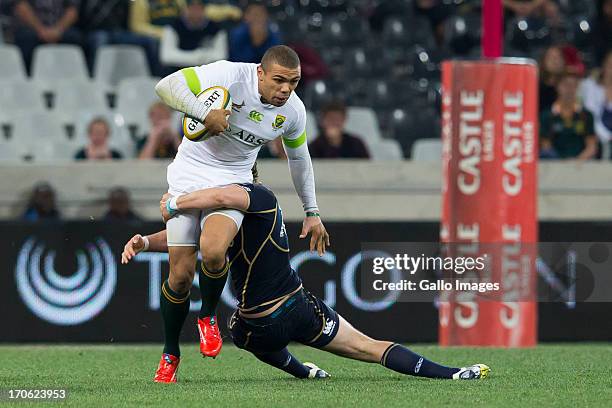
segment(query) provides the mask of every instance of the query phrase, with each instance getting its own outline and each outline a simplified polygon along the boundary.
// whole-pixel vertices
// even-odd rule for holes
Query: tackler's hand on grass
[[[231,111],[226,109],[216,109],[210,111],[204,120],[204,124],[210,135],[216,135],[220,134],[229,127],[228,117],[231,113]]]

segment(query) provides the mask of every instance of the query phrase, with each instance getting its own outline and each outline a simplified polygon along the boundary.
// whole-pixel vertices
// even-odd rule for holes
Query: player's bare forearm
[[[174,197],[167,193],[163,195],[160,201],[160,210],[163,220],[166,222],[178,212],[182,210],[205,210],[221,208],[229,208],[241,211],[246,211],[249,206],[249,197],[247,192],[241,187],[237,185],[229,185],[224,187],[218,187],[200,190],[178,197]]]
[[[248,193],[242,187],[235,185],[228,185],[230,186],[205,189],[181,196],[177,200],[177,205],[179,210],[202,209],[230,208],[242,211],[247,211],[249,204],[249,200]]]
[[[148,250],[156,252],[168,252],[167,239],[167,234],[165,229],[158,232],[147,236],[149,242],[149,246]]]
[[[127,264],[139,253],[145,251],[167,252],[166,229],[150,235],[144,236],[137,234],[128,240],[124,247],[121,257],[121,264]]]

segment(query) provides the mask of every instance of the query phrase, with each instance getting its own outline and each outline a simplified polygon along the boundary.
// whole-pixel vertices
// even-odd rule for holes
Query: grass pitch
[[[152,383],[152,378],[160,356],[161,346],[143,345],[92,346],[86,345],[51,346],[1,346],[0,389],[30,388],[47,389],[68,388],[67,401],[52,406],[99,407],[129,406],[198,407],[341,407],[472,406],[567,406],[612,407],[612,344],[546,345],[531,349],[517,350],[454,348],[444,349],[433,346],[414,346],[414,350],[435,361],[458,366],[480,362],[488,364],[492,370],[490,377],[483,381],[472,382],[423,379],[400,375],[375,364],[367,364],[348,360],[302,346],[290,347],[295,355],[303,361],[312,361],[329,372],[333,378],[321,381],[297,380],[260,362],[244,351],[227,346],[216,360],[200,358],[196,345],[182,345],[183,356],[179,373],[179,383],[174,385]],[[41,404],[22,402],[14,405],[21,407]],[[12,405],[5,399],[0,402],[0,407]]]

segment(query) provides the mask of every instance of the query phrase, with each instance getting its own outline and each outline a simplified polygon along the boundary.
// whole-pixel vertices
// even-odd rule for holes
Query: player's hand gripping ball
[[[197,95],[197,99],[201,101],[212,110],[222,110],[231,109],[232,100],[228,90],[220,86],[215,86],[204,90]],[[199,121],[185,115],[184,114],[182,122],[183,132],[186,138],[192,141],[203,141],[213,135],[205,125]]]

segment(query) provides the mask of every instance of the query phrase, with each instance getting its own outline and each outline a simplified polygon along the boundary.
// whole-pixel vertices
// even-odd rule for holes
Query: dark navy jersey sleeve
[[[276,209],[277,199],[271,190],[260,184],[240,184],[249,195],[249,206],[246,212],[249,213],[259,213],[272,212]]]

